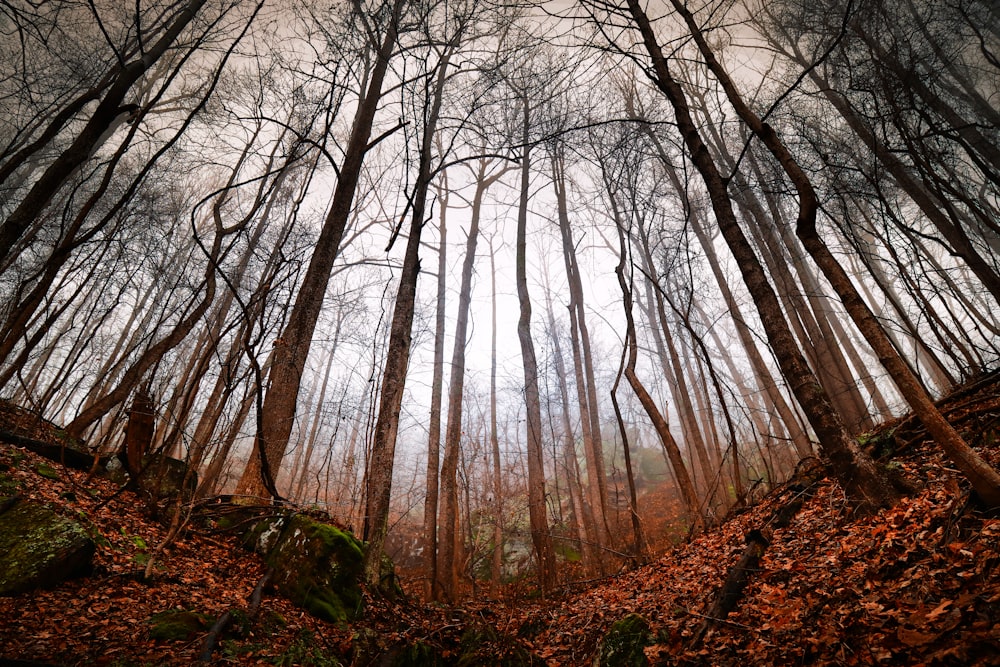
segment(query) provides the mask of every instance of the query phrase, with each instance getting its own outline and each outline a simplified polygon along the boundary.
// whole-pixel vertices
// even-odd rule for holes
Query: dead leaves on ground
[[[444,656],[457,654],[464,629],[483,624],[524,642],[551,667],[574,667],[592,662],[599,640],[611,624],[633,611],[647,618],[657,640],[645,652],[653,665],[1000,665],[1000,518],[978,512],[948,464],[910,424],[902,456],[891,464],[920,488],[892,509],[861,521],[853,519],[838,487],[824,479],[788,527],[774,529],[771,543],[735,612],[714,627],[696,649],[689,643],[731,567],[742,555],[746,531],[761,527],[782,500],[779,493],[709,533],[671,551],[649,565],[549,601],[481,599],[460,609],[371,599],[364,621],[350,629],[319,622],[280,598],[266,596],[261,614],[284,620],[268,629],[266,638],[250,636],[217,658],[220,664],[273,665],[286,650],[306,635],[347,662],[353,645],[373,636],[382,647],[420,642],[432,645]],[[45,479],[38,471],[42,458],[0,444],[0,461],[25,458],[8,473],[18,478],[24,496],[47,502],[87,524],[100,541],[94,575],[48,590],[0,600],[0,655],[70,664],[191,664],[200,652],[200,640],[166,644],[149,639],[147,618],[167,609],[191,609],[212,616],[243,606],[262,573],[258,558],[239,549],[230,537],[192,530],[159,555],[152,583],[139,581],[144,562],[165,539],[165,528],[144,516],[129,492],[101,505],[117,491],[111,482],[56,466],[59,480]],[[967,425],[1000,414],[1000,400],[993,384],[977,397],[965,397],[949,416]],[[1000,467],[995,430],[974,439],[994,467]]]
[[[689,641],[729,570],[742,554],[745,532],[760,525],[774,509],[768,502],[665,556],[655,564],[615,578],[544,612],[545,626],[531,642],[553,667],[583,664],[592,655],[598,639],[614,621],[633,611],[648,618],[659,641],[645,651],[655,665],[765,665],[820,664],[855,665],[895,664],[1000,665],[1000,520],[975,511],[942,459],[926,443],[895,464],[922,484],[921,492],[903,499],[895,508],[859,522],[852,519],[839,489],[826,479],[788,528],[776,530],[756,576],[752,579],[739,606],[692,651]],[[995,466],[998,451],[988,452]]]
[[[201,651],[200,637],[188,643],[159,642],[149,639],[149,619],[153,614],[172,609],[191,609],[216,618],[228,609],[243,607],[264,570],[258,558],[237,547],[235,540],[192,530],[161,552],[155,553],[166,537],[166,527],[146,517],[136,496],[129,491],[115,496],[118,487],[108,480],[52,464],[58,473],[58,480],[43,479],[37,472],[38,465],[50,463],[22,449],[0,444],[0,461],[8,466],[7,475],[17,479],[21,496],[49,505],[84,525],[98,545],[92,576],[65,582],[53,590],[40,590],[0,600],[0,658],[15,658],[71,665],[80,664],[191,665]],[[268,597],[265,611],[284,620],[268,638],[267,646],[247,650],[230,664],[268,664],[304,630],[336,637],[347,632],[324,625],[282,598]],[[156,560],[150,582],[141,580],[146,561],[155,554]]]

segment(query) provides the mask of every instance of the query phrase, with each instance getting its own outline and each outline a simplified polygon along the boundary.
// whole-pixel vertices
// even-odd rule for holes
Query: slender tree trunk
[[[917,416],[949,457],[968,478],[982,501],[990,507],[1000,506],[1000,474],[995,470],[972,449],[942,415],[898,354],[842,267],[819,236],[816,224],[818,201],[810,180],[772,128],[761,120],[745,103],[725,71],[715,58],[690,12],[677,0],[670,1],[684,19],[707,64],[721,84],[736,112],[773,155],[796,190],[799,200],[796,234],[842,301],[849,314],[863,334]]]
[[[293,498],[300,502],[304,502],[303,494],[322,420],[322,406],[326,403],[326,399],[330,377],[332,371],[339,342],[344,315],[343,309],[338,309],[331,346],[328,352],[322,381],[318,391],[318,397],[314,405],[312,421],[306,438],[305,447],[300,470],[295,474],[290,475],[290,492]]]
[[[366,486],[363,537],[368,543],[364,559],[364,579],[369,586],[376,587],[380,580],[383,546],[387,531],[396,440],[410,352],[417,285],[420,270],[419,249],[425,215],[427,196],[432,176],[431,168],[432,150],[452,48],[448,47],[438,64],[435,85],[423,131],[417,178],[414,191],[411,220],[390,329],[390,336],[382,382],[378,416],[375,427],[371,456],[368,463],[368,482]]]
[[[492,477],[494,522],[493,530],[492,579],[495,588],[498,589],[502,579],[503,555],[503,493],[501,457],[497,424],[497,302],[495,253],[491,237],[490,242],[491,315],[491,349],[490,386],[490,439],[492,451],[493,473]]]
[[[428,430],[428,454],[426,476],[426,488],[423,519],[424,561],[426,576],[424,583],[424,597],[428,600],[440,600],[440,584],[438,578],[438,553],[437,518],[438,512],[441,438],[441,421],[446,317],[447,225],[448,192],[447,181],[447,171],[441,173],[443,184],[438,193],[439,205],[439,234],[435,326],[430,412]]]
[[[375,54],[367,89],[359,104],[345,151],[332,201],[287,323],[275,346],[269,386],[263,401],[262,428],[255,441],[254,451],[237,487],[237,494],[258,497],[266,493],[261,475],[260,458],[264,456],[271,470],[279,468],[293,426],[299,389],[314,330],[323,304],[327,286],[351,212],[374,120],[382,93],[382,86],[397,39],[397,33],[404,0],[394,0],[382,41]]]
[[[527,434],[528,502],[530,530],[538,571],[539,585],[543,596],[547,596],[555,587],[557,580],[554,551],[548,525],[545,497],[545,479],[543,457],[542,426],[537,364],[530,326],[532,309],[527,285],[526,260],[528,201],[530,194],[530,144],[531,102],[527,93],[521,93],[522,146],[520,192],[517,221],[515,279],[520,311],[517,327],[523,365]]]
[[[581,550],[584,567],[600,570],[602,557],[594,554],[594,547],[601,548],[603,544],[600,536],[602,531],[595,522],[590,507],[585,505],[581,488],[582,484],[575,446],[575,439],[569,411],[570,402],[566,370],[551,300],[551,290],[546,289],[546,314],[548,319],[554,368],[559,392],[560,411],[563,433],[563,457],[567,471],[567,483],[572,508],[580,531]],[[596,488],[596,484],[588,484],[588,492]]]
[[[626,319],[625,346],[628,355],[623,372],[659,437],[682,499],[686,506],[691,525],[691,533],[698,533],[704,531],[705,523],[698,497],[679,448],[671,433],[667,424],[655,402],[638,377],[635,370],[638,354],[635,326],[632,314],[632,293],[631,280],[626,278],[625,271],[629,256],[626,230],[613,198],[613,193],[608,192],[612,202],[612,212],[616,221],[620,248],[620,257],[616,272],[623,298],[623,306]]]
[[[651,59],[656,83],[673,108],[679,130],[695,167],[704,180],[719,227],[736,260],[748,290],[755,300],[762,323],[784,374],[818,437],[825,453],[829,457],[832,470],[857,510],[863,513],[892,505],[897,499],[885,475],[852,439],[808,367],[790,332],[779,303],[762,267],[738,223],[724,180],[692,118],[686,95],[671,74],[652,27],[638,0],[628,0],[628,8],[641,34],[644,45]]]
[[[611,542],[607,504],[608,493],[597,401],[593,363],[585,314],[582,283],[578,266],[568,211],[567,184],[563,157],[557,149],[553,149],[550,156],[557,204],[557,212],[564,260],[570,292],[569,311],[574,373],[587,470],[589,505],[593,523],[589,531],[599,550],[597,565],[603,570],[603,548]]]
[[[442,501],[439,523],[442,531],[439,541],[438,572],[443,595],[452,603],[458,599],[458,579],[461,565],[458,556],[461,551],[461,535],[454,529],[458,524],[458,466],[461,450],[466,351],[471,304],[473,271],[478,240],[483,197],[486,191],[504,172],[486,177],[487,162],[480,161],[476,189],[472,203],[471,216],[462,268],[458,307],[456,316],[454,344],[450,372],[446,430],[440,480]]]
[[[715,467],[709,459],[707,447],[697,419],[692,401],[692,396],[670,328],[659,284],[659,274],[655,267],[647,232],[641,224],[638,232],[643,269],[648,283],[648,291],[652,298],[652,303],[647,303],[651,327],[658,345],[665,346],[661,351],[661,362],[665,375],[672,383],[676,408],[682,424],[682,429],[689,451],[696,459],[704,484],[704,490],[708,495],[709,504],[714,491],[711,481]]]
[[[734,326],[743,348],[747,355],[758,381],[787,428],[799,457],[804,458],[812,455],[812,445],[799,419],[782,394],[756,344],[754,335],[741,312],[738,302],[732,292],[708,232],[708,226],[700,207],[691,207],[691,226],[701,246],[733,320]],[[658,138],[647,124],[642,124],[643,131],[655,146],[666,174],[678,196],[687,191]]]

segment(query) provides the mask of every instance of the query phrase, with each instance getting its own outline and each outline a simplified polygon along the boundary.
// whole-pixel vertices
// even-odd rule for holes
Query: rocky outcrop
[[[50,588],[69,578],[86,574],[91,568],[95,545],[85,530],[78,524],[37,503],[15,498],[4,504],[6,508],[0,516],[0,595],[13,595],[41,587]]]
[[[333,622],[345,622],[357,618],[362,608],[361,582],[364,545],[349,532],[302,514],[286,514],[257,522],[244,537],[245,544],[262,555],[273,573],[271,584],[275,590],[319,618]],[[385,593],[394,593],[391,563],[386,563],[388,588]]]

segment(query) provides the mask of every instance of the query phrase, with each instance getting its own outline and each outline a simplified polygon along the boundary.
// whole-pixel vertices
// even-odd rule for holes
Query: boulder
[[[365,550],[364,544],[348,531],[304,514],[258,507],[248,507],[242,512],[233,514],[226,519],[244,527],[239,536],[244,547],[261,555],[268,567],[273,570],[271,585],[276,591],[319,618],[338,623],[353,620],[360,614],[362,603],[362,566]],[[403,596],[391,559],[384,555],[381,564],[377,592],[390,600]],[[260,519],[253,521],[254,512]]]
[[[150,627],[149,632],[150,639],[166,641],[188,641],[208,631],[213,621],[209,616],[189,610],[177,609],[170,609],[153,615],[147,621]]]
[[[78,524],[57,514],[43,505],[23,500],[16,500],[0,516],[0,595],[14,595],[37,588],[50,588],[69,578],[86,574],[91,568],[95,545],[85,530]]]
[[[277,526],[273,524],[258,534],[258,546],[266,549],[266,564],[274,570],[272,585],[281,594],[319,618],[336,623],[352,620],[360,613],[362,602],[361,580],[362,574],[363,546],[352,534],[303,515],[294,515]]]
[[[188,501],[192,498],[198,483],[198,475],[193,471],[189,471],[189,467],[185,461],[158,454],[146,456],[143,461],[144,468],[139,480],[139,487],[155,500],[172,499],[180,495],[184,501]]]
[[[104,468],[105,475],[117,484],[129,484],[154,503],[161,501],[174,499],[180,496],[185,502],[191,500],[198,483],[198,474],[194,471],[189,471],[189,467],[185,461],[160,454],[150,454],[143,457],[137,483],[132,483],[127,467],[121,457],[115,456],[109,458]]]
[[[460,650],[456,665],[460,667],[474,667],[478,665],[489,664],[499,667],[526,667],[541,666],[545,664],[543,660],[529,651],[517,638],[499,633],[493,626],[476,624],[465,629],[460,640]]]

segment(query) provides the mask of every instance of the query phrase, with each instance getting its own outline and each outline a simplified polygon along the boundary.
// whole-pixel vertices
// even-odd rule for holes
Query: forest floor
[[[887,424],[867,439],[876,447],[895,446],[894,454],[881,460],[915,488],[892,509],[864,519],[853,518],[839,488],[826,478],[807,488],[781,487],[750,509],[642,566],[598,581],[568,586],[553,600],[480,599],[457,608],[430,606],[411,600],[369,600],[363,619],[348,627],[317,620],[282,597],[266,594],[255,621],[239,635],[220,642],[214,663],[237,665],[379,665],[361,657],[355,647],[374,640],[386,646],[421,641],[445,656],[458,656],[466,628],[489,626],[497,629],[480,656],[512,652],[512,645],[526,648],[546,666],[590,666],[608,627],[629,613],[640,613],[651,625],[652,637],[644,652],[652,665],[1000,665],[1000,514],[982,512],[970,497],[968,488],[911,418]],[[227,610],[243,608],[264,571],[259,557],[240,548],[233,536],[204,527],[192,528],[163,550],[166,528],[142,511],[143,503],[108,480],[59,466],[11,445],[0,443],[0,470],[18,479],[23,496],[40,500],[87,524],[99,543],[93,574],[50,589],[0,599],[0,664],[109,665],[185,665],[197,662],[208,626],[182,642],[150,638],[151,616],[170,609],[194,610],[214,619]],[[946,404],[948,416],[996,468],[1000,465],[1000,376],[954,394]],[[748,531],[763,530],[770,542],[733,613],[693,641],[730,569],[742,556]],[[798,496],[805,502],[786,528],[768,527],[778,508]],[[141,577],[149,558],[156,559],[149,581]],[[499,659],[482,658],[473,664],[501,664]]]

